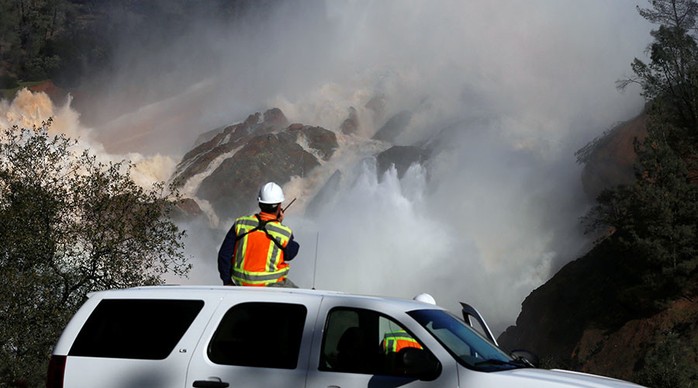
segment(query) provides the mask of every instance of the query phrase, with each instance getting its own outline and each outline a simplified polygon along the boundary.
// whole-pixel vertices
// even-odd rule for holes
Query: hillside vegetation
[[[696,41],[698,3],[687,0],[653,0],[649,9],[639,9],[640,15],[659,26],[652,32],[653,42],[648,46],[649,63],[635,59],[631,65],[636,77],[618,82],[621,89],[632,83],[640,85],[647,101],[644,138],[635,138],[634,180],[605,190],[598,195],[596,204],[583,220],[590,232],[598,236],[596,247],[584,257],[567,265],[546,284],[533,292],[525,301],[516,325],[502,335],[502,343],[511,348],[525,347],[540,354],[550,365],[573,368],[630,379],[652,387],[692,387],[698,385],[698,303],[696,299],[698,288],[698,45]],[[587,162],[605,139],[600,139],[579,153],[580,161]]]
[[[214,0],[203,3],[195,0],[152,0],[146,1],[122,0],[112,1],[90,0],[0,0],[0,90],[12,90],[29,82],[51,79],[58,87],[73,89],[81,86],[86,80],[108,75],[114,67],[118,51],[126,43],[131,50],[135,48],[144,54],[157,50],[166,42],[188,32],[198,20],[221,20],[234,22],[243,17],[253,6],[263,10],[268,1],[232,0]]]

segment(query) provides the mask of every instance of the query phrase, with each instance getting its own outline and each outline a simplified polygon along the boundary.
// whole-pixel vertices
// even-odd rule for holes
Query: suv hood
[[[616,379],[596,375],[557,369],[550,370],[542,369],[526,368],[497,372],[493,372],[499,375],[508,375],[522,381],[521,386],[556,387],[579,387],[594,388],[609,387],[614,388],[641,387],[640,385]]]

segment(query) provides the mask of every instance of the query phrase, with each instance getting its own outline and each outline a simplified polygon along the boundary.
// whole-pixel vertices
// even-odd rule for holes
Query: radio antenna
[[[318,251],[319,237],[319,230],[316,235],[315,257],[314,268],[313,280],[312,285],[312,289],[315,290],[315,283],[317,268]]]

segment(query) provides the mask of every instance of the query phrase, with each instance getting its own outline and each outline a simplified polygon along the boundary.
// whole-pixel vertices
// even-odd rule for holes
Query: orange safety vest
[[[382,346],[385,353],[396,352],[404,348],[412,347],[415,348],[422,349],[422,346],[412,337],[403,330],[398,330],[391,332],[385,333],[382,343]]]
[[[262,212],[258,214],[239,218],[234,222],[235,234],[238,238],[234,247],[232,277],[237,285],[248,286],[263,286],[282,281],[289,272],[289,264],[284,261],[284,250],[292,235],[292,230],[278,221],[273,214]]]

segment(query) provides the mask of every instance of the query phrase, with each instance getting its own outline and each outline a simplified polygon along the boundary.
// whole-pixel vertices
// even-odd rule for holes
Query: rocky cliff
[[[207,207],[219,217],[233,217],[256,209],[256,192],[259,186],[267,181],[274,181],[283,186],[294,177],[305,177],[318,167],[328,162],[338,152],[338,136],[354,137],[359,124],[355,109],[351,108],[347,117],[338,129],[330,130],[316,126],[290,122],[279,108],[274,108],[249,115],[245,121],[210,131],[200,136],[195,146],[184,155],[171,179],[175,186],[180,188],[189,196],[180,204],[178,217],[194,216],[202,212],[201,207]],[[389,119],[373,139],[357,140],[379,144],[369,156],[376,158],[378,175],[394,166],[401,177],[413,163],[425,163],[430,155],[428,150],[418,146],[399,146],[392,143],[405,127],[410,115],[404,111]],[[315,199],[307,200],[309,212],[316,211],[317,203],[328,193],[328,187],[336,188],[342,174],[338,171],[330,172],[325,180],[316,182]]]
[[[254,209],[257,188],[266,181],[274,181],[282,185],[288,182],[294,176],[301,176],[332,156],[337,147],[337,141],[334,133],[323,128],[289,123],[284,114],[278,109],[269,109],[264,114],[256,113],[251,115],[243,122],[225,127],[208,140],[204,141],[186,154],[178,165],[173,180],[178,187],[193,182],[198,185],[195,192],[197,198],[208,202],[217,215],[235,215]]]
[[[650,364],[658,349],[665,345],[670,348],[657,365],[664,367],[671,357],[679,357],[694,368],[698,361],[696,357],[698,332],[698,299],[687,297],[672,301],[660,307],[654,306],[629,292],[636,283],[617,262],[608,258],[617,253],[602,243],[585,256],[566,265],[548,282],[531,293],[523,302],[522,309],[515,326],[509,327],[498,339],[499,344],[507,350],[526,349],[539,356],[543,366],[571,369],[636,381],[655,366]]]

